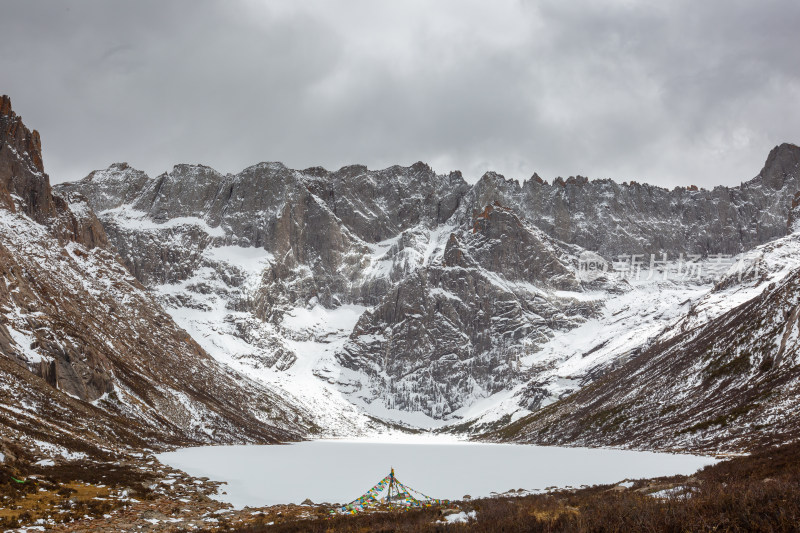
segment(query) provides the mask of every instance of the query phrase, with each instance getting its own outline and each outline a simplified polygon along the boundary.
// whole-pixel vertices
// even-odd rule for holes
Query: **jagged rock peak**
[[[39,133],[35,130],[31,131],[23,123],[21,118],[13,111],[10,99],[6,94],[0,98],[0,204],[13,211],[17,210],[12,194],[19,198],[23,212],[41,222],[53,214],[53,203],[49,180],[44,171]]]
[[[495,182],[507,184],[516,184],[519,188],[519,184],[518,180],[507,178],[503,175],[494,171],[486,171],[481,177],[479,181],[491,182]]]
[[[782,188],[786,177],[797,172],[800,165],[800,147],[790,143],[784,143],[773,148],[770,152],[763,168],[757,178],[761,179],[765,185],[769,186],[776,190]]]
[[[338,170],[336,172],[337,175],[344,178],[350,177],[354,177],[368,172],[368,167],[364,165],[358,164],[353,164],[351,165],[347,165],[342,167]]]
[[[117,163],[113,163],[105,169],[92,170],[84,179],[87,181],[91,181],[98,182],[107,179],[115,179],[130,172],[140,172],[133,168],[126,162],[121,162]]]
[[[566,181],[567,184],[574,184],[580,186],[588,184],[589,181],[588,178],[580,175],[576,175],[578,176],[570,176]],[[631,182],[634,183],[636,182]]]
[[[215,173],[220,173],[208,165],[197,163],[180,163],[173,166],[173,172],[181,171],[204,170],[209,170]],[[261,163],[261,165],[265,165],[265,163]],[[266,165],[270,165],[270,163],[266,163]]]
[[[792,143],[783,143],[774,147],[770,152],[761,171],[750,183],[760,181],[777,191],[782,188],[786,177],[794,175],[800,171],[800,147]],[[622,182],[607,178],[599,179],[590,179],[584,176],[578,175],[565,178],[560,176],[553,179],[552,186],[556,185],[565,188],[571,185],[580,186],[599,183],[606,184],[611,184],[617,187],[631,189],[644,188],[655,191],[670,192],[667,188],[645,182],[633,180]],[[505,177],[493,171],[487,171],[479,181],[488,181],[511,184],[517,181]],[[537,172],[522,182],[522,187],[529,187],[534,184],[547,185],[547,181],[540,177]],[[707,190],[694,184],[676,187],[672,190],[695,192]],[[739,189],[740,187],[734,187],[716,186],[731,189]]]
[[[282,171],[289,170],[287,166],[283,163],[278,161],[263,161],[256,164],[246,167],[241,173],[251,172],[259,170]],[[187,165],[190,167],[194,166],[199,167],[203,167],[208,168],[212,170],[211,167],[207,167],[197,164],[199,165]],[[188,166],[186,165],[177,165],[174,167],[183,166]],[[217,172],[216,170],[213,171]]]
[[[3,95],[0,104],[0,114],[3,118],[3,126],[4,142],[8,139],[14,139],[9,144],[13,144],[14,149],[20,152],[27,153],[36,169],[40,172],[44,171],[41,148],[41,140],[38,130],[29,130],[22,122],[21,117],[17,116],[13,110],[11,104],[10,96]]]
[[[87,204],[85,198],[75,195],[54,195],[43,166],[39,133],[26,127],[19,116],[13,111],[9,97],[4,94],[0,100],[0,206],[16,213],[18,209],[37,222],[48,227],[52,234],[60,240],[67,240],[85,244],[88,248],[107,246],[107,240],[104,230]]]
[[[302,170],[302,174],[306,175],[320,178],[322,177],[326,177],[330,175],[330,171],[329,171],[323,167],[319,166],[310,167]]]

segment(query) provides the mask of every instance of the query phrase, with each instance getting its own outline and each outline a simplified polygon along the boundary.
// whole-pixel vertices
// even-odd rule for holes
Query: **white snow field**
[[[160,454],[158,460],[194,475],[226,482],[218,498],[238,508],[301,502],[308,498],[317,503],[346,503],[358,497],[387,475],[392,467],[401,483],[432,497],[443,499],[460,499],[466,494],[474,498],[521,489],[532,492],[548,488],[617,483],[623,480],[679,474],[690,474],[717,461],[711,457],[606,449],[570,448],[521,445],[464,443],[448,438],[424,437],[412,439],[379,442],[364,440],[323,440],[287,445],[261,446],[219,446],[190,448]]]

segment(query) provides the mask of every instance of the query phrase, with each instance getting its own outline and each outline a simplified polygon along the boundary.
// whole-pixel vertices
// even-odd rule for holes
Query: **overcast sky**
[[[203,163],[231,173],[260,161],[281,161],[294,169],[318,165],[331,169],[358,162],[375,169],[423,160],[440,172],[460,169],[471,182],[490,169],[520,180],[538,172],[544,179],[581,174],[591,178],[636,179],[666,186],[736,184],[757,174],[771,148],[782,142],[800,143],[800,1],[607,1],[417,0],[309,1],[235,0],[215,1],[0,1],[0,92],[10,94],[15,111],[42,134],[45,165],[53,182],[78,179],[94,169],[122,160],[155,176],[178,163]]]

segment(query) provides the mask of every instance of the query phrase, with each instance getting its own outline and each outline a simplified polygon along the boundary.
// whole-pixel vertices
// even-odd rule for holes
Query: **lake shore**
[[[157,455],[160,461],[194,475],[227,482],[225,493],[217,497],[237,508],[294,503],[298,504],[308,499],[315,502],[346,503],[360,496],[394,468],[399,478],[412,487],[439,499],[458,500],[469,494],[472,498],[489,497],[504,493],[534,494],[557,488],[574,488],[618,482],[624,480],[692,473],[717,461],[713,457],[597,448],[546,447],[526,445],[477,443],[428,435],[419,437],[405,436],[395,440],[361,439],[321,440],[281,446],[222,446],[187,448]]]

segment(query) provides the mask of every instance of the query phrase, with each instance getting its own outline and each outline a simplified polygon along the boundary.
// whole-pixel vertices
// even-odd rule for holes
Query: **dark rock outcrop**
[[[42,223],[55,214],[55,210],[49,181],[44,173],[39,132],[35,130],[31,131],[22,123],[22,119],[12,110],[10,98],[4,94],[0,99],[0,200],[8,209],[15,210],[18,201],[25,214]]]
[[[563,261],[568,252],[559,246],[561,245],[539,230],[528,226],[510,209],[497,203],[488,205],[479,213],[473,214],[472,231],[466,233],[465,240],[475,261],[485,269],[503,275],[506,279],[524,281],[544,287],[551,287],[561,289],[577,289],[579,285],[573,269]]]

